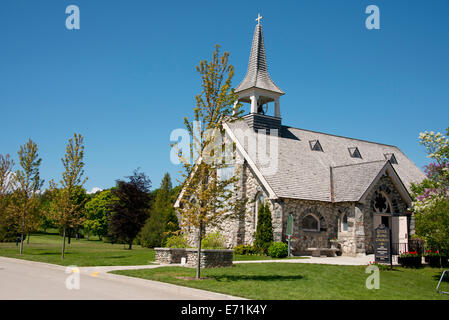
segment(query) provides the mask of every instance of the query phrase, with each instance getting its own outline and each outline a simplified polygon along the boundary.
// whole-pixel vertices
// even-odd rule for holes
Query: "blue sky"
[[[94,187],[107,188],[139,167],[150,176],[154,187],[158,187],[164,173],[169,172],[175,180],[181,168],[170,163],[170,131],[183,127],[183,116],[191,116],[195,96],[200,90],[200,78],[195,69],[200,60],[209,57],[216,42],[230,53],[231,62],[237,70],[232,84],[237,85],[245,76],[257,12],[261,13],[269,71],[273,80],[287,94],[281,98],[281,114],[285,125],[396,145],[420,167],[428,162],[423,148],[418,143],[418,132],[430,130],[443,132],[449,125],[449,0],[383,1],[344,0],[262,1],[151,1],[55,0],[41,1],[3,0],[0,4],[0,114],[1,118],[0,153],[16,156],[19,146],[31,138],[37,143],[42,157],[41,175],[45,180],[60,179],[63,170],[61,162],[67,140],[76,132],[85,135],[87,190]],[[81,12],[81,30],[70,30],[65,28],[66,6],[76,4]],[[365,7],[375,3],[380,9],[380,30],[366,30],[365,25]]]

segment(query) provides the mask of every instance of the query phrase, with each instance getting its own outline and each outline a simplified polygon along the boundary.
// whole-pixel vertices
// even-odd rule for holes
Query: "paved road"
[[[121,300],[131,299],[136,300],[160,300],[182,300],[187,299],[192,300],[215,299],[225,300],[238,298],[225,295],[189,288],[147,280],[109,274],[100,271],[91,273],[97,269],[87,268],[81,268],[79,273],[66,273],[66,267],[43,263],[0,257],[0,299],[20,299],[33,300],[37,299],[80,300],[104,299]],[[80,275],[79,290],[66,288],[66,278],[71,277],[71,285],[77,285],[74,276]],[[156,266],[141,266],[147,268]]]

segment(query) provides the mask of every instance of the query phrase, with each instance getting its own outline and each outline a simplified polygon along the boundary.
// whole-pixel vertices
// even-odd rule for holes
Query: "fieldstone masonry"
[[[286,235],[287,221],[289,214],[293,214],[293,226],[292,253],[296,255],[302,255],[311,254],[310,248],[331,248],[331,239],[338,239],[339,254],[353,256],[373,253],[373,232],[374,228],[373,221],[374,209],[372,203],[376,192],[383,191],[388,195],[392,204],[393,215],[405,215],[407,211],[407,205],[401,197],[390,178],[386,175],[380,178],[376,185],[372,187],[366,197],[364,203],[356,202],[342,202],[336,203],[283,198],[275,200],[269,199],[269,195],[246,162],[241,166],[241,195],[248,198],[245,215],[241,220],[227,219],[219,226],[205,231],[205,233],[219,230],[227,240],[226,247],[231,248],[240,244],[253,244],[256,228],[256,198],[261,194],[270,208],[272,215],[274,241],[286,241]],[[302,225],[303,219],[308,215],[312,215],[319,220],[320,231],[303,230]],[[189,241],[192,246],[196,245],[196,232],[188,232]],[[345,215],[347,219],[347,229],[343,231],[342,222]],[[410,219],[409,223],[411,232],[413,233],[414,221]]]
[[[229,267],[232,266],[233,258],[233,254],[234,250],[217,250],[201,249],[201,268]],[[186,249],[187,258],[186,267],[196,267],[198,258],[197,249]]]
[[[186,267],[196,267],[198,258],[197,249],[193,248],[155,248],[156,255],[155,259],[157,263],[164,264],[177,264],[181,263],[182,257],[186,258]],[[233,250],[217,250],[201,249],[201,268],[227,267],[232,266],[233,258]]]
[[[163,264],[177,264],[181,263],[181,259],[182,257],[186,257],[186,249],[184,248],[155,248],[155,258],[156,262]]]

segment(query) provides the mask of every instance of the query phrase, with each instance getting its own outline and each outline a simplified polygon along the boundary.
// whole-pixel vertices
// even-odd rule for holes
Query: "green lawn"
[[[202,277],[208,278],[199,281],[180,279],[176,277],[195,277],[195,270],[190,268],[176,267],[163,267],[155,269],[116,271],[112,273],[165,282],[190,287],[252,299],[286,300],[313,299],[386,299],[390,300],[399,299],[449,299],[449,295],[437,294],[435,290],[441,273],[439,269],[428,268],[414,269],[408,269],[396,267],[393,271],[380,271],[380,290],[368,290],[365,286],[366,279],[370,275],[365,273],[365,266],[344,266],[292,263],[258,263],[254,264],[238,264],[228,268],[202,269]],[[449,283],[445,281],[443,291],[449,291]]]
[[[64,260],[61,259],[61,255],[62,237],[56,234],[32,234],[30,238],[30,244],[24,243],[24,250],[22,255],[19,254],[19,247],[14,243],[0,243],[0,256],[43,262],[61,265],[91,266],[138,265],[142,265],[151,264],[155,259],[155,255],[154,250],[133,245],[133,250],[127,250],[127,245],[105,243],[98,240],[89,240],[82,239],[78,240],[72,239],[70,245],[66,243],[66,251]]]
[[[94,266],[133,265],[142,265],[154,263],[155,258],[155,254],[154,250],[135,245],[131,251],[127,250],[127,245],[105,243],[98,240],[89,240],[82,239],[78,240],[72,239],[71,244],[66,244],[65,260],[61,260],[61,255],[62,237],[57,234],[32,234],[30,238],[30,244],[24,243],[24,253],[20,255],[18,246],[14,243],[0,243],[0,256],[50,263],[61,265]],[[248,255],[234,255],[234,261],[255,260],[270,260],[274,258],[268,256]],[[298,259],[298,257],[284,258],[285,259]]]

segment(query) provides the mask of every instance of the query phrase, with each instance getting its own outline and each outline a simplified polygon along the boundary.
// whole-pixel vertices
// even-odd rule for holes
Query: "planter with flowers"
[[[428,263],[430,267],[436,267],[434,268],[444,267],[448,267],[449,265],[447,256],[442,254],[437,250],[436,251],[428,250],[427,250],[425,254],[425,262]]]
[[[407,252],[401,253],[399,257],[398,258],[398,263],[403,267],[405,267],[418,268],[422,266],[422,256],[416,251],[412,251],[414,252]]]

